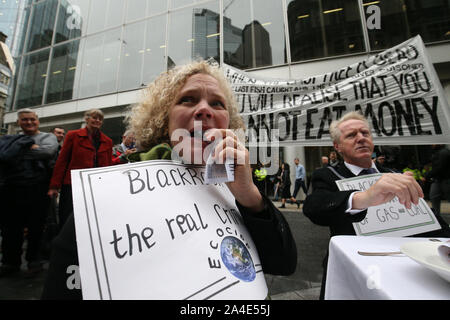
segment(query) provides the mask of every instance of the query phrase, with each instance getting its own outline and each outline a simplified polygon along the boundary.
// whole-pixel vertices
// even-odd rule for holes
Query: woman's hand
[[[249,152],[239,140],[232,130],[226,129],[210,129],[205,136],[208,141],[216,141],[217,145],[215,147],[213,154],[213,162],[221,164],[232,161],[235,165],[234,178],[234,182],[227,182],[227,185],[235,198],[241,205],[255,212],[262,211],[264,208],[264,204],[263,199],[257,187],[254,185],[252,177],[252,170],[250,166],[249,156]]]

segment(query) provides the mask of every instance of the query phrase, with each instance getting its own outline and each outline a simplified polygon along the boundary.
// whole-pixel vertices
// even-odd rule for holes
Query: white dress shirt
[[[354,194],[362,191],[354,191],[350,196],[348,200],[347,208],[346,212],[352,214],[356,214],[366,209],[353,209],[352,206],[352,202]],[[345,166],[356,176],[358,176],[362,170],[366,169],[368,168],[364,168],[354,165],[350,164],[344,161]],[[372,161],[372,165],[371,168],[372,168],[377,172],[375,173],[379,173],[379,171],[376,167],[374,163]]]

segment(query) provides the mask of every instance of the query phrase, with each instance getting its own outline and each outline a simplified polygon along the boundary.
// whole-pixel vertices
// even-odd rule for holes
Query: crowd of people
[[[261,165],[254,169],[249,162],[249,152],[232,130],[245,129],[229,84],[218,66],[202,61],[176,67],[162,74],[148,86],[145,100],[133,106],[127,119],[128,129],[123,136],[121,144],[113,146],[112,140],[101,131],[104,116],[101,110],[93,109],[85,113],[85,128],[69,131],[64,138],[64,128],[55,128],[52,133],[40,133],[38,115],[31,109],[18,110],[18,124],[24,133],[0,138],[0,183],[2,202],[5,206],[0,217],[2,241],[2,262],[0,276],[6,276],[20,271],[25,227],[28,244],[26,255],[27,273],[31,275],[42,270],[39,254],[47,217],[53,199],[59,198],[58,207],[59,231],[53,242],[50,264],[43,294],[44,299],[82,299],[81,290],[69,290],[66,284],[68,266],[78,265],[78,259],[72,197],[71,170],[109,166],[134,161],[171,159],[175,148],[186,147],[180,157],[187,163],[192,163],[196,152],[203,153],[206,146],[218,137],[224,138],[214,146],[214,161],[233,160],[235,165],[234,181],[226,183],[235,200],[247,228],[256,246],[265,273],[286,276],[293,273],[297,266],[297,247],[290,228],[282,213],[270,200],[260,182],[269,179],[273,184],[274,200],[281,199],[281,209],[289,202],[295,203],[299,209],[303,201],[303,214],[315,224],[328,227],[331,235],[356,235],[351,223],[362,221],[367,213],[367,208],[390,201],[395,197],[408,208],[425,196],[420,185],[408,169],[402,175],[383,165],[383,155],[373,158],[374,146],[368,121],[360,113],[352,112],[331,123],[330,133],[335,151],[322,158],[322,166],[313,171],[310,180],[298,157],[292,160],[294,167],[283,161],[277,174],[270,177]],[[433,181],[430,193],[449,199],[449,150],[441,147],[433,158],[432,168],[426,176]],[[386,173],[366,191],[339,191],[334,181],[369,173]],[[441,230],[413,236],[450,237],[450,229],[435,208]],[[180,128],[189,133],[183,140],[171,140],[172,134]],[[194,124],[200,120],[203,143],[197,144]],[[321,297],[324,297],[327,255],[324,259],[324,271]],[[306,195],[304,200],[296,200],[300,190]],[[291,182],[291,170],[295,172],[295,181]],[[199,164],[206,164],[203,158]]]

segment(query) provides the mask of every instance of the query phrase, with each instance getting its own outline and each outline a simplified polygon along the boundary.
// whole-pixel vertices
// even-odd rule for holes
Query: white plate
[[[447,263],[440,257],[437,248],[443,243],[435,242],[409,242],[402,245],[400,249],[403,253],[418,263],[435,272],[440,276],[446,280],[450,282],[450,264]]]

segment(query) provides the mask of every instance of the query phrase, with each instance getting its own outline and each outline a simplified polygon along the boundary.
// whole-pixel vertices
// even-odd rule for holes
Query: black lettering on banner
[[[317,108],[307,109],[307,121],[305,125],[305,139],[309,140],[316,139],[316,137],[315,136],[311,136],[311,134],[310,130],[314,128],[314,125],[312,119],[312,114],[317,113],[318,113],[318,109]]]
[[[442,134],[442,130],[440,125],[439,120],[437,113],[438,101],[438,96],[433,96],[432,99],[432,106],[430,107],[425,100],[425,99],[422,98],[422,104],[428,112],[429,113],[432,120],[433,125],[435,133],[438,134]]]
[[[282,118],[282,116],[285,120],[285,134],[282,138],[281,133],[281,129],[280,132],[279,140],[282,141],[286,140],[289,137],[290,133],[290,118],[288,113],[284,112],[280,112],[276,115],[276,119],[275,121],[277,125],[277,128],[280,128],[279,124],[280,122],[280,118]]]
[[[410,100],[409,99],[405,99],[405,103],[406,111],[403,107],[403,106],[400,101],[396,100],[393,101],[394,103],[396,115],[398,132],[398,135],[403,136],[403,134],[402,117],[403,117],[411,135],[416,135],[416,129],[414,120],[413,115],[414,117],[413,112],[411,108]]]
[[[378,116],[381,129],[384,135],[389,136],[391,136],[395,134],[397,128],[396,123],[397,123],[394,109],[386,100],[379,105]],[[385,106],[388,109],[391,116],[390,118],[391,120],[391,131],[387,131],[385,125],[385,119],[389,118],[384,115],[384,110]]]
[[[325,129],[324,130],[326,122],[329,128],[330,125],[333,119],[332,120],[330,109],[329,107],[325,107],[323,110],[322,116],[318,132],[317,137],[317,139],[321,139],[323,134],[329,134],[329,129]]]
[[[291,111],[290,114],[292,115],[293,119],[293,135],[292,139],[293,141],[297,141],[298,127],[298,117],[301,115],[302,111],[300,110],[296,111]]]
[[[363,113],[363,111],[361,105],[357,104],[355,107],[355,111],[358,111],[365,116],[365,118],[369,120],[369,116],[373,124],[372,125],[373,129],[374,129],[377,136],[382,136],[380,128],[379,129],[378,119],[376,115],[373,110],[372,104],[368,102],[365,109]]]
[[[424,115],[420,113],[417,107],[417,105],[421,103],[422,99],[423,98],[413,98],[412,100],[411,98],[412,109],[413,107],[414,116],[417,132],[418,135],[430,135],[432,134],[431,131],[424,131],[422,130],[421,121],[424,117]]]

